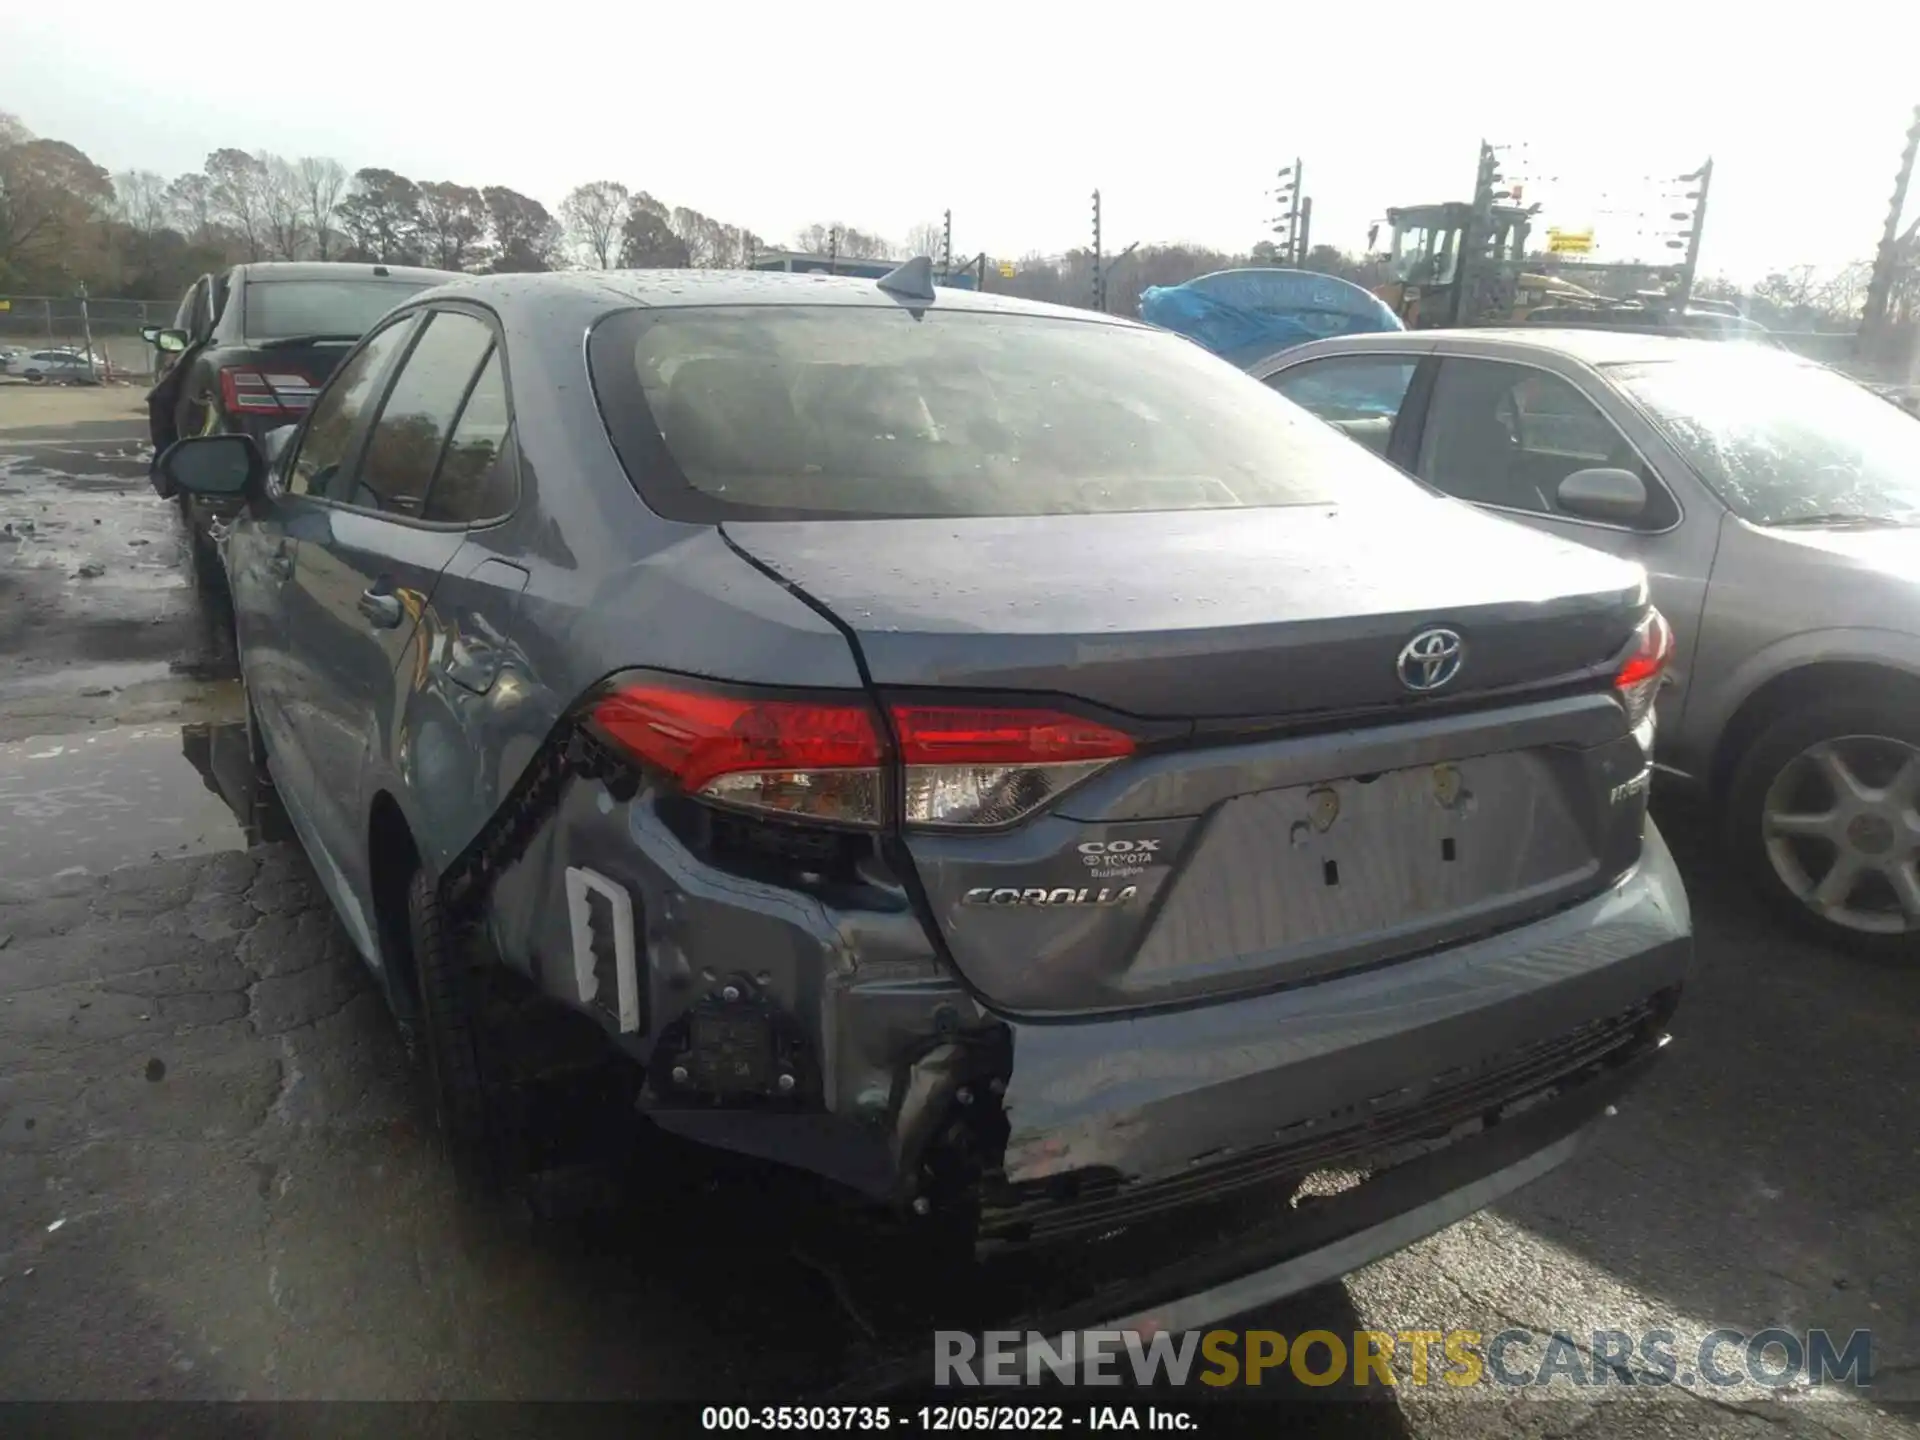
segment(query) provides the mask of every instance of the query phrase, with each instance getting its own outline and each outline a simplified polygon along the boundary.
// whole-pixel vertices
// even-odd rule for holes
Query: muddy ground
[[[146,486],[137,390],[16,394],[0,386],[0,580],[0,1398],[788,1398],[832,1382],[874,1324],[843,1280],[858,1257],[822,1250],[802,1213],[645,1137],[610,1131],[607,1151],[560,1179],[542,1215],[457,1198],[388,1019],[329,916],[297,847],[241,829],[245,776],[223,619],[194,600],[177,522]],[[1872,1328],[1880,1380],[1873,1399],[1783,1400],[1763,1390],[1613,1388],[1551,1401],[1401,1390],[1381,1404],[1335,1409],[1297,1384],[1274,1395],[1273,1419],[1351,1435],[1917,1436],[1920,1426],[1873,1404],[1920,1397],[1920,972],[1870,967],[1784,936],[1751,911],[1686,816],[1666,809],[1696,897],[1700,961],[1669,1061],[1577,1161],[1493,1210],[1251,1323],[1282,1329],[1552,1329]]]

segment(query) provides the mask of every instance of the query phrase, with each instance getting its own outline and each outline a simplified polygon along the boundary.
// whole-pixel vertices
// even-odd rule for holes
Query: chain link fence
[[[90,341],[104,380],[151,381],[157,351],[140,336],[142,327],[171,325],[178,308],[179,301],[0,295],[0,346],[29,356],[36,351],[66,349],[83,352]],[[18,359],[7,369],[15,375],[24,367]]]

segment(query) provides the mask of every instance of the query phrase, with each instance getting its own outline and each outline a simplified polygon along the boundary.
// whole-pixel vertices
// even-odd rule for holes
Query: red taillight
[[[989,827],[1012,823],[1040,808],[1069,788],[1135,750],[1133,739],[1121,731],[1074,716],[1046,710],[898,705],[890,710],[904,765],[904,818],[909,825],[944,827]]]
[[[794,818],[873,827],[884,821],[888,760],[876,717],[863,703],[755,698],[651,681],[619,685],[592,705],[591,717],[605,735],[638,759],[668,774],[687,792],[724,805]],[[1134,752],[1134,741],[1123,732],[1061,712],[1007,708],[896,705],[889,712],[901,748],[896,776],[906,822],[913,827],[992,827],[1018,821],[1099,770]]]
[[[637,757],[670,774],[686,791],[725,804],[801,818],[872,827],[882,820],[882,748],[874,718],[864,704],[752,699],[657,685],[622,686],[593,705],[592,717],[608,736]]]
[[[1674,636],[1670,625],[1657,609],[1652,609],[1638,628],[1633,647],[1614,677],[1614,687],[1631,725],[1638,726],[1650,714],[1673,653]]]
[[[249,413],[268,414],[299,413],[311,405],[317,388],[311,379],[299,372],[278,370],[264,371],[250,367],[228,367],[220,370],[219,375],[222,397],[228,413]]]

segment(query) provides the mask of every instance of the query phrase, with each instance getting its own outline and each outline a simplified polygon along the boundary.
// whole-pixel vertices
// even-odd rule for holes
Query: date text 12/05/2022
[[[938,1404],[913,1407],[881,1405],[709,1406],[701,1409],[701,1430],[729,1432],[829,1432],[921,1434],[1104,1431],[1192,1432],[1201,1428],[1197,1417],[1189,1411],[1157,1405],[1034,1405]]]

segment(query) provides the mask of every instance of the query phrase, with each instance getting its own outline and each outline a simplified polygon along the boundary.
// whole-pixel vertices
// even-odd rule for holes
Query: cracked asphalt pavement
[[[9,632],[0,667],[0,1399],[787,1399],[833,1381],[862,1336],[827,1265],[795,1255],[795,1218],[747,1179],[640,1135],[540,1216],[457,1196],[391,1021],[329,912],[297,847],[248,835],[227,810],[217,754],[235,715],[216,640],[189,588],[170,512],[110,453],[135,426],[118,413],[53,437],[10,431],[0,405],[0,524],[63,515],[71,496],[111,496],[124,515],[0,550],[0,588],[50,602],[74,588],[85,560],[155,567],[89,611],[49,605],[67,629],[43,643],[30,625]],[[1535,1394],[1398,1387],[1371,1405],[1329,1406],[1319,1390],[1264,1387],[1275,1417],[1363,1436],[1609,1435],[1920,1437],[1920,969],[1857,962],[1781,933],[1724,876],[1697,820],[1665,801],[1659,809],[1695,895],[1699,960],[1667,1060],[1576,1161],[1491,1210],[1331,1286],[1239,1323],[1289,1332],[1523,1327],[1539,1333],[1672,1329],[1681,1350],[1713,1328],[1872,1330],[1877,1384],[1867,1394],[1609,1385]],[[146,643],[96,644],[118,605],[140,615]]]

